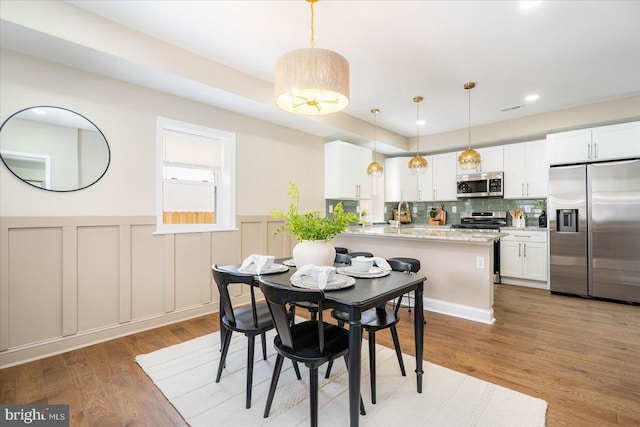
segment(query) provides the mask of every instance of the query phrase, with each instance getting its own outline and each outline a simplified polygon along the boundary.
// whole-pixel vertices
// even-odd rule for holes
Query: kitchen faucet
[[[408,202],[404,201],[401,200],[398,205],[397,212],[396,228],[398,231],[400,227],[401,217],[401,211],[403,202],[406,208],[408,212],[409,211],[409,207]]]

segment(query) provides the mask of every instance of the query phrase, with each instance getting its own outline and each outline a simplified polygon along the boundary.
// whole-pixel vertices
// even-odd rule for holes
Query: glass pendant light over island
[[[371,111],[373,115],[374,121],[373,144],[373,161],[368,165],[367,170],[367,174],[375,178],[381,177],[383,174],[383,166],[377,161],[376,142],[376,136],[377,124],[376,117],[380,110],[374,107]]]
[[[408,166],[410,171],[412,175],[417,175],[425,173],[428,163],[426,159],[419,155],[419,124],[420,120],[419,109],[419,104],[424,98],[420,96],[417,96],[412,99],[416,104],[417,115],[416,120],[416,156],[409,160]]]
[[[481,155],[476,151],[471,149],[470,143],[471,141],[471,104],[470,106],[471,90],[477,85],[473,82],[469,82],[464,85],[464,89],[469,91],[468,94],[468,149],[464,151],[459,155],[458,160],[461,169],[466,170],[476,170],[480,166],[481,160]]]
[[[275,102],[278,107],[287,112],[303,115],[321,115],[334,113],[343,110],[349,103],[350,84],[349,79],[349,63],[343,56],[333,51],[314,47],[314,3],[318,0],[305,0],[310,4],[311,12],[311,39],[309,48],[298,49],[284,54],[276,60],[274,82]]]

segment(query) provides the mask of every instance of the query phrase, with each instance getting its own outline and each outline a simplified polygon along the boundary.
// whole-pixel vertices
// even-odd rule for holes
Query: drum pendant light
[[[310,4],[311,12],[311,35],[310,48],[297,49],[280,56],[276,62],[274,84],[276,105],[281,109],[287,112],[303,115],[321,115],[334,113],[343,110],[349,103],[350,84],[349,79],[349,63],[344,57],[332,50],[314,48],[314,3],[318,0],[305,0]]]
[[[470,143],[471,141],[471,107],[470,103],[471,95],[471,91],[475,86],[475,82],[469,82],[464,85],[464,89],[469,91],[468,98],[468,149],[464,151],[459,155],[458,160],[459,165],[461,169],[466,170],[476,170],[480,166],[481,160],[481,155],[476,151],[471,149]]]
[[[370,110],[373,115],[374,121],[373,144],[373,161],[368,165],[367,170],[367,174],[375,178],[381,177],[383,174],[383,166],[377,161],[376,142],[376,134],[377,124],[376,117],[380,110],[376,108]]]
[[[411,159],[408,164],[409,170],[411,174],[416,175],[425,173],[428,163],[426,159],[419,155],[419,123],[420,119],[419,110],[419,104],[424,98],[420,96],[417,96],[412,99],[416,104],[417,113],[416,122],[416,156]]]

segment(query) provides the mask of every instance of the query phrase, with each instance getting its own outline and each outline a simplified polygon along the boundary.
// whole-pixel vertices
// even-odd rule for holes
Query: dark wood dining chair
[[[243,274],[235,274],[219,268],[215,263],[212,267],[213,276],[218,288],[220,296],[220,306],[222,351],[215,382],[219,384],[225,364],[233,332],[243,333],[248,338],[246,392],[246,409],[251,408],[251,401],[254,357],[255,337],[261,335],[263,358],[266,361],[266,332],[274,328],[270,311],[266,303],[257,303],[254,290],[255,286],[255,280],[253,275]],[[249,286],[251,300],[250,304],[236,308],[232,305],[229,289],[230,284],[243,284]],[[298,367],[294,365],[298,378],[300,378]],[[287,320],[292,321],[291,316]]]
[[[260,288],[266,299],[278,334],[274,340],[274,346],[278,354],[274,368],[265,409],[264,418],[268,418],[275,394],[284,358],[304,364],[309,368],[310,388],[310,425],[314,427],[318,425],[318,368],[322,365],[343,356],[346,364],[348,360],[349,344],[348,331],[343,328],[323,322],[323,308],[324,292],[319,290],[300,289],[260,282]],[[311,303],[319,307],[317,320],[310,320],[295,324],[289,323],[287,304],[305,302]],[[360,414],[365,415],[364,404],[360,398]]]
[[[376,404],[376,378],[375,333],[380,330],[385,329],[390,330],[402,376],[406,376],[399,339],[396,326],[400,318],[398,314],[401,303],[401,298],[398,298],[392,305],[391,309],[386,305],[370,309],[362,313],[361,320],[362,329],[368,333],[369,353],[370,375],[371,393],[372,403]],[[395,260],[387,260],[392,270],[392,271],[411,272],[411,264],[406,262]],[[349,314],[338,310],[333,310],[331,314],[338,322],[339,326],[343,326],[349,319]],[[327,368],[325,378],[329,378],[332,366],[331,362]]]

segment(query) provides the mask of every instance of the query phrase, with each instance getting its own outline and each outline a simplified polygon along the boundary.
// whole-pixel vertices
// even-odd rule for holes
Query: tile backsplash
[[[408,202],[411,212],[412,223],[417,224],[427,224],[429,216],[428,213],[432,207],[437,209],[443,203],[446,214],[446,225],[456,224],[460,223],[460,213],[464,211],[480,210],[501,211],[506,211],[520,209],[525,211],[525,220],[527,226],[537,226],[539,217],[542,211],[538,204],[541,200],[546,202],[546,199],[514,199],[481,198],[456,201],[434,202]],[[393,210],[397,208],[397,203],[385,203],[385,222],[393,218]],[[511,217],[507,213],[507,225],[512,226]],[[454,207],[456,212],[452,212]]]
[[[478,198],[458,201],[407,202],[410,208],[412,223],[420,225],[427,224],[429,217],[428,212],[432,207],[437,209],[443,203],[446,214],[446,225],[456,224],[460,223],[460,213],[464,211],[480,210],[501,211],[506,211],[520,209],[525,211],[525,216],[526,226],[538,226],[538,219],[542,210],[538,204],[541,201],[546,202],[546,199],[510,199],[488,198]],[[345,212],[350,212],[359,213],[360,202],[352,200],[342,200]],[[385,222],[393,218],[393,210],[398,208],[398,203],[385,203],[385,209],[384,218]],[[326,206],[326,212],[330,212],[332,207],[340,200],[325,200]],[[511,217],[507,214],[507,226],[513,226]],[[455,206],[456,213],[453,212]]]

